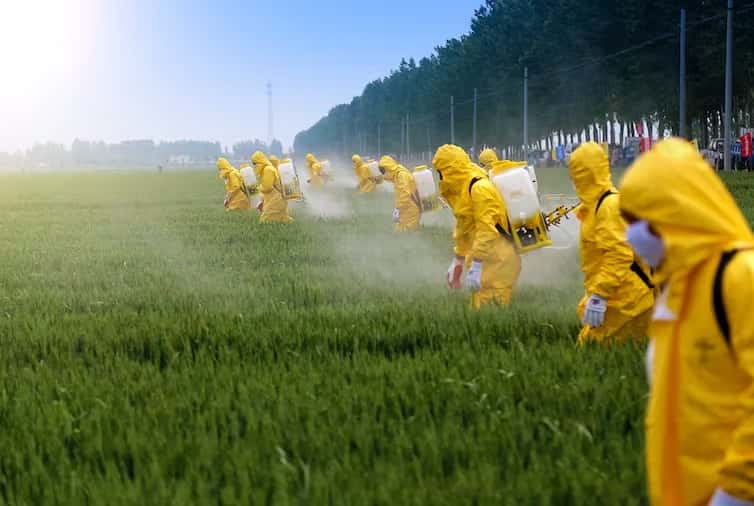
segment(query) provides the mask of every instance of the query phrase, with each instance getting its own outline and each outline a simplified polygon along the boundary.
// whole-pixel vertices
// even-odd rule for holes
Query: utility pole
[[[400,156],[403,157],[405,150],[405,117],[401,118],[401,129],[400,136],[401,136],[400,143],[401,141],[400,150]]]
[[[524,155],[524,159],[528,161],[528,67],[524,67],[524,71],[523,108],[523,133]]]
[[[474,88],[473,113],[473,121],[472,144],[472,150],[476,158],[477,154],[477,110],[478,96],[478,92],[477,88]]]
[[[274,134],[273,129],[273,117],[272,94],[272,85],[268,81],[267,85],[268,107],[268,148],[272,143]]]
[[[680,22],[680,66],[679,73],[680,77],[679,90],[679,136],[683,138],[687,138],[687,92],[686,69],[686,51],[687,47],[686,36],[686,10],[682,8]]]
[[[432,153],[432,147],[431,140],[430,127],[428,123],[426,130],[427,142],[428,151],[430,154],[430,161],[431,163]]]
[[[410,113],[406,113],[406,145],[407,159],[409,158],[411,154],[410,133]]]
[[[727,21],[725,83],[725,113],[724,118],[725,122],[724,129],[724,171],[731,170],[732,163],[731,156],[732,134],[731,130],[732,126],[732,108],[733,74],[733,14],[734,0],[728,0],[727,5]]]
[[[381,138],[381,123],[378,123],[377,128],[377,152],[376,157],[378,158],[380,157],[382,153]]]
[[[451,140],[451,144],[455,144],[455,136],[454,113],[454,96],[450,96],[450,128]]]

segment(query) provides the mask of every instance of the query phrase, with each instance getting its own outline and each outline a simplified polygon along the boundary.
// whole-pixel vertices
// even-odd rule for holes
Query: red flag
[[[752,155],[752,134],[753,133],[749,132],[740,137],[741,149],[741,158],[750,158]]]

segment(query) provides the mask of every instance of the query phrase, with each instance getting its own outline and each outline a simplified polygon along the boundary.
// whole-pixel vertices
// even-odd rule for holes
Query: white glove
[[[446,279],[449,289],[461,289],[461,278],[464,266],[464,259],[457,256],[455,256],[448,270]]]
[[[654,354],[655,344],[654,340],[650,340],[647,348],[646,355],[645,363],[646,367],[646,371],[648,383],[651,387],[653,369],[654,365]]]
[[[709,503],[709,506],[750,506],[754,505],[754,502],[739,499],[732,496],[728,494],[723,490],[718,488]]]
[[[587,324],[593,328],[598,328],[603,325],[607,308],[607,303],[605,299],[598,295],[592,294],[587,301],[583,316],[581,321],[582,325]]]
[[[392,218],[393,216],[393,221],[394,223],[398,223],[400,218],[400,213],[399,209],[395,208],[394,207]]]
[[[475,293],[480,291],[481,289],[482,262],[478,261],[473,261],[469,270],[467,274],[466,281],[466,286],[470,291]]]

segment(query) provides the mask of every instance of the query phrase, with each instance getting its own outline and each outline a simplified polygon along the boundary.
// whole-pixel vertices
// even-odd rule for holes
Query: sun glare
[[[49,93],[61,80],[70,78],[74,73],[74,69],[81,61],[83,19],[86,13],[84,7],[85,0],[0,0],[0,61],[5,72],[0,82],[0,96],[27,101],[37,95]]]

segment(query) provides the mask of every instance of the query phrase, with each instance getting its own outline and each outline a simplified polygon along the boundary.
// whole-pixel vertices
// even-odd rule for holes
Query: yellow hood
[[[362,158],[359,155],[355,154],[352,157],[352,162],[354,167],[356,168],[360,166],[363,162]]]
[[[217,163],[216,163],[220,178],[223,179],[227,178],[230,173],[233,169],[233,167],[227,159],[220,157],[222,158],[218,158]]]
[[[484,176],[484,172],[479,167],[472,163],[467,153],[460,147],[453,145],[444,145],[438,149],[433,159],[433,165],[440,175],[441,181],[441,186],[444,186],[452,192],[460,191],[462,186],[467,185],[471,179],[475,177]]]
[[[400,165],[391,157],[386,155],[381,158],[379,162],[379,166],[385,170],[385,174],[384,178],[389,181],[393,180],[400,167]]]
[[[255,166],[260,165],[266,165],[270,163],[268,159],[264,153],[260,151],[257,151],[252,155],[251,160],[252,162]]]
[[[317,159],[316,158],[313,154],[309,153],[310,154],[307,154],[305,158],[309,166],[311,166],[315,163],[317,163]]]
[[[258,180],[261,179],[262,173],[264,167],[270,164],[270,163],[265,154],[261,151],[257,151],[252,155],[251,160],[254,166],[256,176]]]
[[[588,208],[595,206],[602,195],[613,188],[610,171],[609,161],[602,146],[594,142],[588,142],[583,144],[573,152],[568,164],[570,175],[575,187],[577,195],[584,206]]]
[[[498,161],[498,157],[494,150],[487,148],[482,151],[479,157],[479,163],[485,168],[489,169],[493,163]]]
[[[662,239],[666,249],[665,260],[656,273],[657,281],[663,282],[676,275],[683,276],[701,262],[729,248],[754,243],[754,237],[746,220],[725,185],[689,142],[679,139],[670,139],[661,142],[648,153],[639,158],[627,172],[621,184],[621,210],[632,217],[647,221]]]

